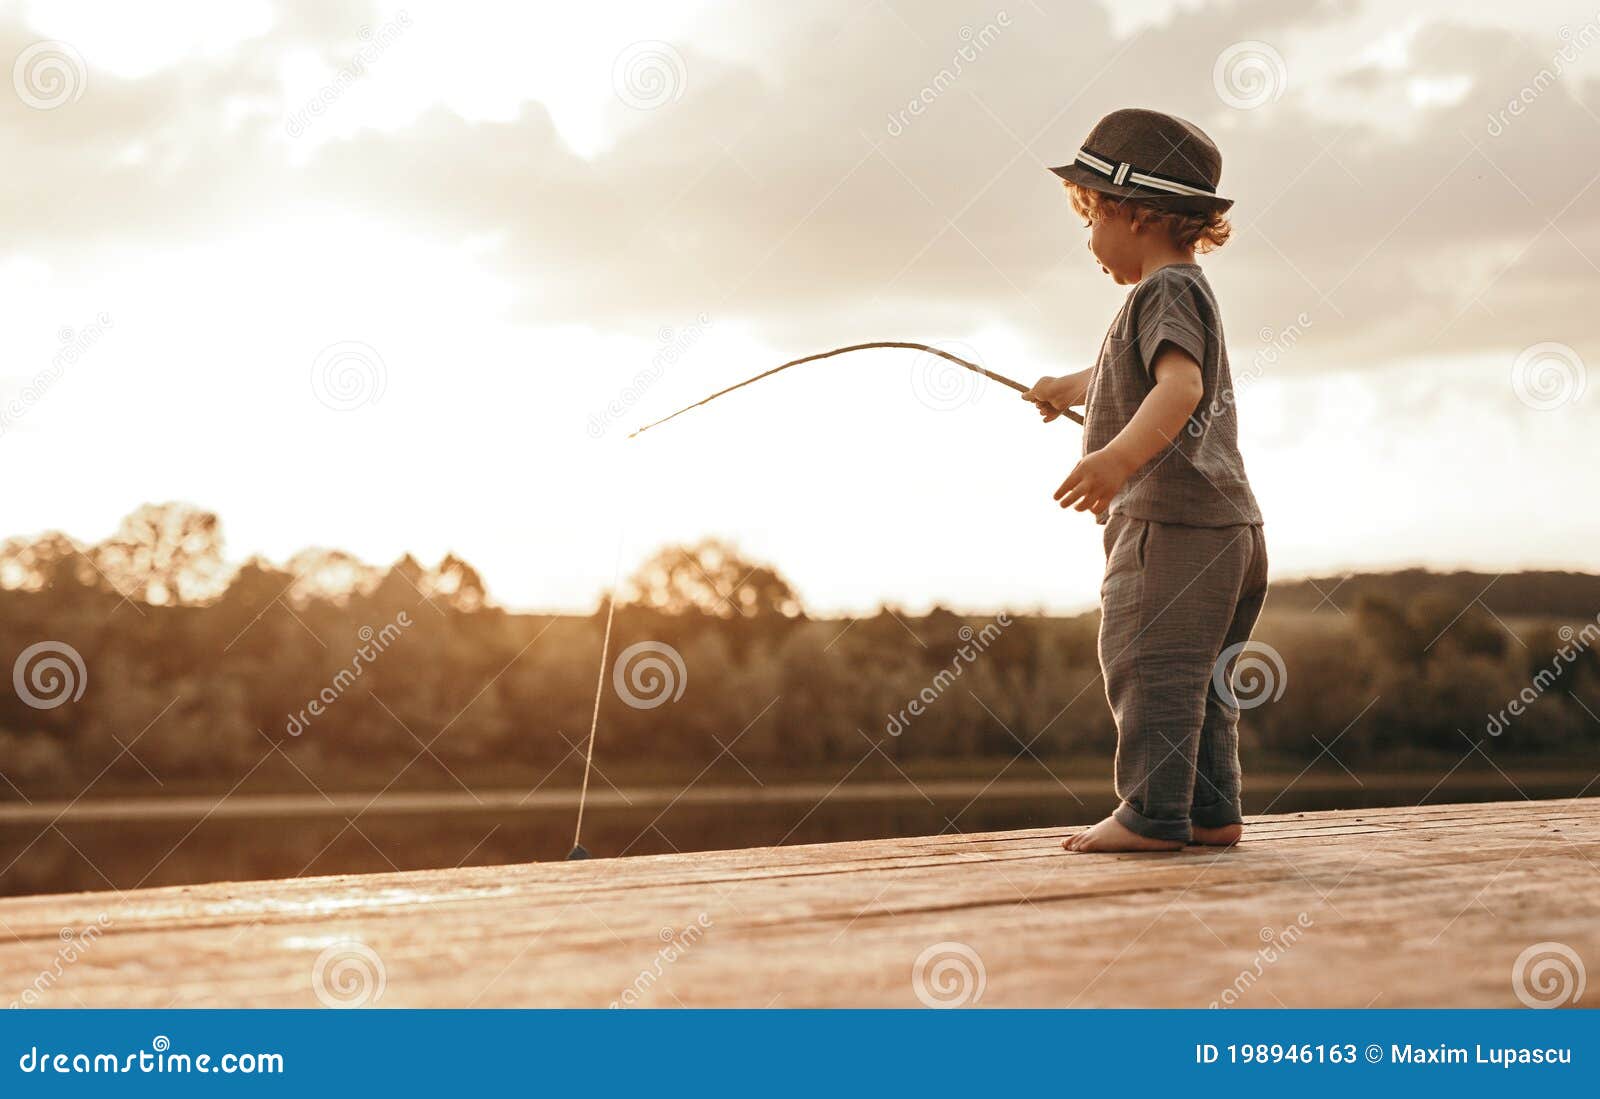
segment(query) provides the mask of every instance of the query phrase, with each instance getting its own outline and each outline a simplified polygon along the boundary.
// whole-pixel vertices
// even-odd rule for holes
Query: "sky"
[[[777,566],[817,614],[925,607],[1074,611],[1094,603],[1104,563],[1099,527],[1050,501],[1081,446],[1074,424],[1043,424],[1012,392],[910,352],[872,352],[796,369],[631,441],[630,430],[782,360],[870,339],[930,342],[1023,381],[1087,367],[1125,293],[1101,274],[1049,165],[1068,161],[1097,118],[1123,105],[1161,109],[1197,122],[1221,147],[1236,237],[1203,262],[1220,300],[1238,394],[1242,451],[1263,510],[1275,578],[1416,566],[1490,570],[1599,567],[1600,403],[1587,369],[1600,354],[1600,4],[1116,3],[509,4],[23,0],[0,9],[0,55],[12,60],[12,88],[0,87],[0,134],[11,160],[0,180],[0,463],[0,536],[56,530],[93,542],[143,501],[185,500],[221,515],[230,557],[284,560],[304,546],[342,547],[376,563],[455,552],[480,569],[494,598],[513,609],[590,610],[613,579],[662,544],[716,535]]]

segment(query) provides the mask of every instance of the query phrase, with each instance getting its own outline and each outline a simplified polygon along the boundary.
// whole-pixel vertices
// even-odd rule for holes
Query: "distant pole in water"
[[[938,348],[916,342],[886,341],[851,345],[807,356],[787,362],[713,394],[668,416],[639,428],[627,437],[632,438],[731,392],[798,365],[856,351],[879,348],[892,348],[917,350],[934,355],[1006,386],[1020,393],[1026,393],[1030,387]],[[1081,414],[1067,409],[1062,415],[1080,424],[1084,422]]]

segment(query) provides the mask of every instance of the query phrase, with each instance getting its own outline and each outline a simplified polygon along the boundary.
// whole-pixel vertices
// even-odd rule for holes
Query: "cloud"
[[[27,155],[0,185],[0,225],[15,249],[57,260],[199,238],[308,207],[340,207],[449,241],[487,241],[480,258],[517,288],[516,317],[537,323],[650,328],[704,312],[748,321],[777,345],[958,334],[1008,323],[1064,357],[1090,355],[1119,296],[1082,254],[1083,233],[1044,166],[1067,159],[1099,114],[1128,103],[1170,110],[1206,126],[1226,152],[1223,190],[1236,198],[1237,239],[1211,262],[1238,349],[1309,314],[1315,323],[1284,369],[1313,370],[1555,340],[1594,347],[1594,255],[1600,216],[1590,185],[1600,128],[1593,82],[1541,80],[1562,40],[1536,27],[1523,36],[1442,21],[1424,24],[1407,41],[1403,65],[1317,58],[1317,36],[1348,31],[1359,8],[1263,2],[1184,9],[1119,39],[1101,7],[831,5],[785,16],[781,34],[744,33],[735,49],[673,43],[682,92],[650,110],[609,103],[615,141],[588,159],[570,149],[543,104],[525,101],[500,120],[470,119],[436,104],[404,126],[299,144],[285,137],[284,58],[305,50],[339,65],[378,13],[362,5],[284,5],[271,31],[131,80],[96,72],[79,102],[37,111],[8,96],[0,113],[0,137]],[[1284,60],[1282,95],[1249,111],[1228,106],[1213,83],[1217,55],[1239,42],[1267,42]],[[419,15],[405,47],[426,56],[440,8]],[[0,27],[0,49],[13,58],[36,37],[13,19]],[[1417,97],[1417,81],[1463,81],[1459,94]],[[1535,100],[1497,126],[1492,119],[1537,84]]]

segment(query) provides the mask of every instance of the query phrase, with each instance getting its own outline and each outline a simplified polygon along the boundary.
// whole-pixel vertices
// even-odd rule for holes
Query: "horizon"
[[[1524,568],[1492,573],[1482,569],[1428,565],[1399,565],[1391,567],[1286,575],[1276,571],[1270,581],[1273,590],[1295,585],[1308,585],[1321,592],[1320,580],[1334,588],[1353,580],[1418,572],[1431,577],[1467,576],[1492,577],[1491,584],[1510,576],[1547,575],[1600,579],[1600,570],[1577,568]],[[870,606],[820,610],[813,607],[798,590],[802,614],[811,620],[824,621],[865,618],[885,610],[920,617],[941,609],[968,617],[1007,613],[1033,616],[1070,618],[1097,611],[1097,600],[1078,606],[1054,607],[1015,605],[970,606],[935,603],[911,607],[882,600]],[[240,568],[254,561],[293,575],[295,556],[318,553],[345,554],[341,546],[309,545],[277,561],[259,554],[241,558],[227,553],[226,518],[216,515],[221,530],[223,574],[216,579],[216,590],[203,597],[186,597],[168,601],[169,605],[207,603],[219,596],[232,582]],[[603,612],[611,585],[601,591],[591,607],[512,606],[497,597],[491,579],[484,577],[485,604],[514,615],[586,618]],[[356,563],[376,574],[384,574],[409,559],[426,571],[453,559],[475,568],[472,560],[448,548],[434,560],[408,551],[388,561],[374,561],[355,556]],[[664,544],[640,554],[634,561],[622,560],[616,583],[619,590],[629,584],[637,570],[657,554],[694,548],[680,544]],[[0,537],[0,549],[13,542],[38,541],[51,534],[67,534],[79,552],[95,548],[98,540],[81,538],[59,531],[37,531]],[[789,580],[781,561],[753,560],[745,556],[745,564],[771,567],[785,581]],[[212,514],[184,502],[169,501],[144,507],[192,509],[200,514]],[[136,597],[102,574],[102,579],[126,598]],[[8,584],[0,574],[0,589],[17,589],[21,584]],[[742,549],[735,543],[728,547],[737,552]]]

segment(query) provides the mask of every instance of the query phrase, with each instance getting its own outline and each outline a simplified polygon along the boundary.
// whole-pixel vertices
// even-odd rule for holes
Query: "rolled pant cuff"
[[[1232,802],[1221,801],[1207,806],[1195,805],[1191,807],[1190,818],[1193,824],[1206,828],[1217,828],[1235,824],[1242,824],[1241,804],[1237,800]]]
[[[1128,802],[1124,801],[1113,812],[1114,819],[1131,831],[1147,838],[1188,842],[1192,837],[1191,823],[1187,818],[1175,820],[1155,819],[1144,815],[1133,808]]]

